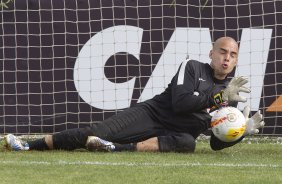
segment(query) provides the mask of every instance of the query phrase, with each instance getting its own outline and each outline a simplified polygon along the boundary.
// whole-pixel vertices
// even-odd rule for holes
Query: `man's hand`
[[[225,89],[213,95],[213,102],[216,106],[217,108],[219,107],[228,105],[229,103],[236,102],[246,102],[247,100],[247,98],[242,96],[239,96],[239,92],[241,92],[250,93],[250,89],[244,86],[248,81],[249,80],[245,77],[241,76],[237,77],[235,77],[233,78]]]
[[[226,88],[226,89],[223,90],[222,95],[222,99],[223,101],[232,102],[246,102],[247,100],[247,98],[245,97],[239,96],[239,92],[251,93],[250,92],[251,90],[243,85],[247,83],[248,83],[248,79],[246,77],[240,76],[238,77],[236,77],[232,78],[232,79]]]
[[[260,111],[256,112],[251,118],[249,118],[250,108],[249,106],[246,106],[243,111],[244,117],[245,115],[246,123],[246,129],[244,135],[244,136],[249,135],[251,135],[259,133],[259,128],[262,128],[265,124],[264,120],[263,122],[263,117]]]

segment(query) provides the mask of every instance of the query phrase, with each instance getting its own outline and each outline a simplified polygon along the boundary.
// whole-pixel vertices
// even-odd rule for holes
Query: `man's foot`
[[[88,136],[87,143],[86,141],[86,146],[89,151],[107,151],[111,152],[114,151],[115,147],[113,143],[102,139],[98,137],[94,136]]]
[[[12,134],[9,134],[4,137],[5,143],[5,147],[10,150],[16,151],[29,150],[29,147],[27,143],[26,144],[22,144],[24,143],[17,137]]]

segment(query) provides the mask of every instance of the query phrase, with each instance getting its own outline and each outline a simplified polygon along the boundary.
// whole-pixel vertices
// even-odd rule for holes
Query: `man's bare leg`
[[[141,142],[138,142],[136,146],[136,151],[155,152],[159,151],[158,137],[157,139],[157,137],[153,137]]]
[[[49,150],[52,150],[53,148],[53,139],[52,135],[47,135],[46,137],[45,135],[45,139],[44,137],[46,145],[48,146]]]

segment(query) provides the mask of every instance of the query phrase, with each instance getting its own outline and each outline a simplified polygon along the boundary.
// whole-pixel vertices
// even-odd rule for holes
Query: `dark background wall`
[[[281,51],[282,45],[282,2],[266,0],[228,0],[224,1],[216,0],[212,1],[188,0],[152,0],[120,0],[112,1],[90,0],[15,0],[6,7],[2,6],[0,20],[0,133],[47,133],[60,131],[65,129],[85,126],[92,121],[100,121],[118,112],[114,109],[110,110],[96,109],[83,101],[79,96],[73,83],[73,70],[76,59],[81,48],[91,37],[106,28],[119,25],[131,25],[144,29],[142,40],[140,59],[140,65],[129,55],[117,55],[109,59],[107,66],[113,65],[115,60],[123,61],[126,56],[131,64],[127,69],[131,74],[137,77],[131,105],[136,103],[151,74],[176,27],[188,27],[209,28],[212,41],[222,36],[231,36],[239,42],[243,28],[264,28],[273,29],[264,82],[264,87],[260,103],[260,108],[264,113],[266,124],[262,134],[282,135],[281,112],[269,112],[265,110],[281,95],[282,87],[282,55]],[[115,74],[115,78],[121,78],[125,75],[121,72]],[[113,75],[110,69],[104,68],[107,75]],[[118,69],[126,67],[121,64]]]

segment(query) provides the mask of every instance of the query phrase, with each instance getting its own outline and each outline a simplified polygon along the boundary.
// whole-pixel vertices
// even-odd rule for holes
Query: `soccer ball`
[[[211,127],[212,131],[217,138],[224,142],[233,142],[241,138],[245,131],[246,127],[246,121],[244,116],[241,111],[234,107],[231,107],[227,106],[229,107],[224,107],[218,110],[213,116],[211,120]]]

